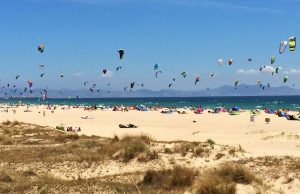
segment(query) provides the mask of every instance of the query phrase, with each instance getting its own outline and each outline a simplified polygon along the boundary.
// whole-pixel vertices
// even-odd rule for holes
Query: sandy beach
[[[164,193],[169,190],[173,194],[182,193],[220,193],[241,194],[264,193],[268,194],[279,193],[299,193],[300,189],[300,157],[300,121],[292,121],[274,114],[268,114],[261,111],[255,117],[254,122],[250,122],[251,112],[247,110],[241,110],[239,115],[229,115],[228,112],[213,113],[209,110],[205,110],[200,114],[195,114],[193,109],[180,109],[168,114],[162,113],[166,108],[148,111],[129,110],[125,111],[113,111],[114,108],[87,110],[83,107],[33,105],[11,106],[3,104],[0,109],[0,192],[10,193],[12,187],[14,192],[46,193]],[[133,124],[138,128],[120,128],[119,124]],[[69,127],[76,129],[80,128],[79,132],[67,131]],[[288,114],[297,115],[297,112],[288,112]],[[266,123],[265,118],[270,118],[270,122]]]
[[[290,121],[283,117],[279,117],[273,114],[267,114],[262,111],[259,115],[255,116],[255,122],[250,124],[250,117],[251,115],[249,111],[242,112],[238,115],[231,116],[227,113],[212,114],[205,110],[203,114],[195,114],[189,110],[185,110],[188,114],[180,114],[176,113],[168,114],[163,114],[158,111],[149,111],[145,112],[133,110],[126,112],[112,111],[111,109],[105,110],[86,111],[81,108],[58,107],[53,113],[46,106],[40,105],[38,106],[32,106],[28,109],[32,112],[23,112],[28,108],[24,105],[17,108],[9,108],[7,113],[2,111],[6,108],[0,109],[0,122],[8,120],[12,121],[15,120],[22,122],[52,127],[61,126],[65,126],[80,127],[82,131],[78,134],[93,135],[104,137],[113,137],[115,134],[121,136],[125,134],[133,135],[146,134],[158,141],[174,141],[178,140],[191,141],[205,141],[210,138],[219,144],[234,146],[240,146],[248,152],[252,154],[261,156],[268,155],[275,155],[282,156],[286,155],[295,156],[300,156],[300,145],[299,141],[300,131],[300,121]],[[138,126],[138,128],[128,129],[119,128],[119,124],[128,124],[131,123]],[[271,122],[267,124],[264,118],[270,118]],[[297,112],[290,112],[290,114],[297,114]],[[81,119],[86,116],[90,119]],[[11,109],[16,109],[15,114]],[[45,110],[45,116],[42,115]]]

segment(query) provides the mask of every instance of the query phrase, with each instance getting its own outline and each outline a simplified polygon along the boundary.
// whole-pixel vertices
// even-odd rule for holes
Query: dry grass
[[[225,154],[223,153],[217,153],[215,157],[215,160],[218,160],[225,156]]]
[[[158,158],[158,153],[149,149],[150,138],[144,136],[125,136],[124,138],[106,139],[92,137],[91,139],[84,137],[82,138],[76,134],[60,133],[52,137],[55,141],[52,143],[65,143],[54,146],[29,146],[15,147],[14,149],[4,150],[0,153],[0,162],[12,162],[17,163],[40,162],[53,163],[67,161],[84,162],[82,161],[93,162],[98,162],[107,159],[116,159],[124,162],[128,162],[133,159],[138,157],[140,162],[144,162]]]
[[[127,184],[111,182],[106,182],[105,180],[97,179],[93,179],[83,180],[81,179],[68,181],[55,178],[50,176],[44,175],[37,175],[31,172],[26,172],[16,171],[9,169],[5,170],[1,169],[0,172],[0,193],[55,193],[112,193],[115,191],[122,193],[133,193],[134,189],[132,185]]]
[[[196,182],[196,189],[198,194],[207,194],[211,193],[216,194],[235,194],[236,190],[236,184],[250,184],[253,182],[261,183],[262,182],[258,179],[251,173],[248,170],[241,166],[236,164],[230,163],[226,163],[217,169],[213,171],[208,171],[204,172]]]
[[[0,145],[10,145],[14,144],[14,142],[13,138],[10,137],[5,135],[0,135]]]
[[[179,153],[183,156],[184,156],[188,155],[186,154],[190,152],[191,153],[193,153],[195,148],[199,146],[200,143],[198,142],[181,142],[179,143],[175,146],[174,151],[175,153]]]
[[[58,134],[58,135],[54,137],[55,141],[59,143],[65,143],[71,140],[72,141],[78,140],[79,139],[79,135],[76,133],[61,133],[63,134]]]
[[[187,187],[192,185],[195,178],[197,174],[197,172],[192,169],[180,166],[175,166],[172,170],[168,170],[156,171],[151,170],[147,171],[141,184],[153,187],[158,187],[167,189],[168,188],[179,187],[179,188],[183,187]]]

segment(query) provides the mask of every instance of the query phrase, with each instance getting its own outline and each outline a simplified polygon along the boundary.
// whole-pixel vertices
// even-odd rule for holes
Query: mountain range
[[[194,97],[217,96],[281,96],[296,95],[300,95],[300,90],[292,88],[287,86],[273,87],[266,87],[263,89],[258,86],[254,85],[239,85],[236,89],[232,86],[223,86],[216,88],[211,89],[187,91],[177,90],[167,89],[169,90],[161,90],[155,91],[146,89],[142,89],[134,91],[129,92],[119,91],[114,91],[100,90],[99,93],[96,89],[93,93],[88,90],[81,89],[77,90],[61,89],[63,90],[47,90],[48,94],[48,98],[69,98],[67,97],[75,98],[78,96],[81,98],[101,98],[124,97]],[[31,97],[40,96],[41,89],[33,89],[33,95],[29,96],[23,95],[23,97]],[[9,94],[13,93],[8,91],[3,91],[0,93],[0,97],[5,97],[4,94],[6,92]],[[17,92],[11,96],[18,97],[19,93]]]

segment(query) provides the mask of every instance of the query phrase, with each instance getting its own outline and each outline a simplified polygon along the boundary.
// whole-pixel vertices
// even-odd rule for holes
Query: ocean
[[[206,108],[212,108],[222,106],[229,108],[236,106],[240,107],[244,109],[258,109],[270,108],[272,109],[287,108],[291,110],[300,110],[300,96],[252,96],[242,97],[237,97],[164,97],[160,98],[156,97],[142,98],[83,98],[75,99],[73,98],[69,99],[55,98],[47,99],[43,101],[36,98],[20,98],[0,99],[0,103],[11,104],[9,103],[17,104],[21,102],[27,104],[49,104],[72,105],[97,105],[108,106],[123,105],[127,106],[134,105],[159,106],[168,107],[193,107],[202,106]]]

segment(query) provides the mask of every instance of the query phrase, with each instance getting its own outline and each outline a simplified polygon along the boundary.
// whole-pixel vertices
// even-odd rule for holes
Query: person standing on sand
[[[45,111],[43,111],[43,117],[45,117]]]

